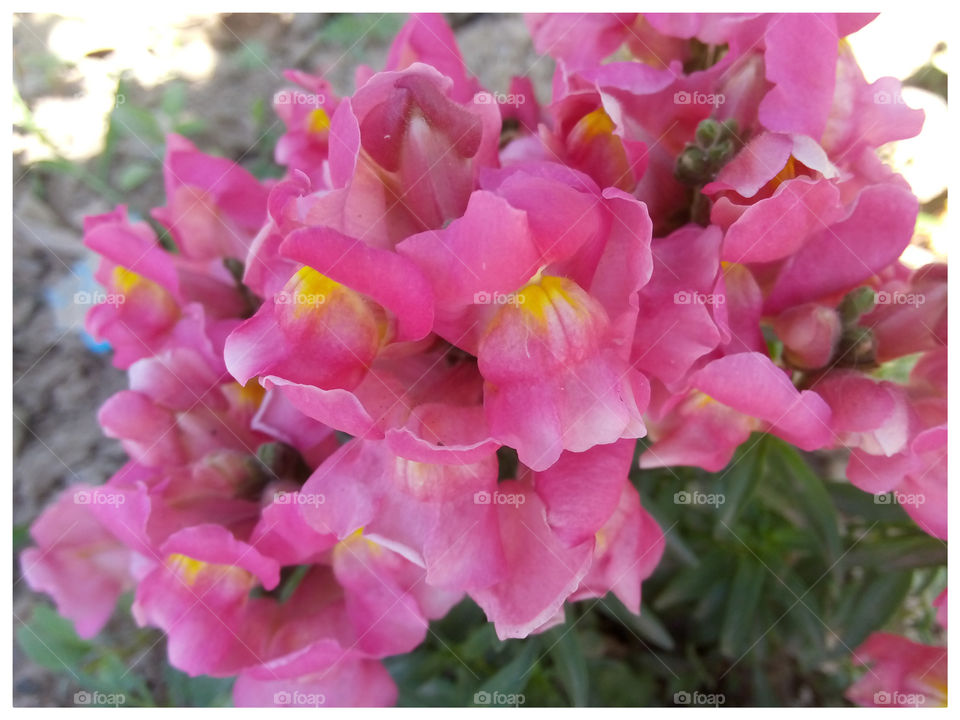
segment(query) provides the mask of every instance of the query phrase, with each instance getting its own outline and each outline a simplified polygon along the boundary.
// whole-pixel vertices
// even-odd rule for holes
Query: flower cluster
[[[84,637],[102,628],[121,593],[134,589],[134,618],[166,633],[171,664],[193,675],[234,676],[237,704],[391,704],[397,691],[379,659],[412,650],[425,638],[429,623],[469,594],[503,638],[522,638],[563,622],[564,602],[613,594],[638,613],[642,583],[661,559],[665,539],[629,479],[638,438],[646,438],[639,467],[689,465],[719,471],[753,431],[770,432],[805,450],[850,447],[849,479],[861,488],[926,498],[905,508],[930,535],[946,537],[946,271],[942,265],[911,271],[897,260],[911,239],[918,207],[907,183],[879,160],[878,146],[919,132],[923,114],[902,104],[896,80],[866,82],[843,38],[871,19],[856,15],[558,15],[527,18],[537,49],[557,60],[551,104],[539,105],[528,78],[515,78],[507,93],[488,93],[468,71],[446,23],[436,16],[415,16],[399,31],[382,72],[360,68],[354,95],[340,98],[324,79],[293,70],[274,104],[287,129],[275,150],[286,176],[262,183],[228,160],[205,155],[182,137],[170,136],[164,170],[167,205],[151,213],[165,240],[123,209],[86,220],[85,243],[103,257],[96,278],[124,302],[98,304],[88,313],[88,330],[113,346],[115,364],[129,373],[129,387],[104,404],[98,419],[131,460],[102,487],[72,487],[37,521],[23,563],[30,586],[48,593]],[[914,363],[906,383],[879,378],[880,364],[901,358]]]

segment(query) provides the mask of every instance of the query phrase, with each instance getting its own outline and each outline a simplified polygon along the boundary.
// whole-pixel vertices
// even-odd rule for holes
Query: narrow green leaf
[[[810,467],[795,448],[782,440],[769,438],[772,445],[769,457],[772,465],[783,473],[781,480],[788,478],[793,481],[785,484],[788,493],[783,502],[793,505],[800,510],[824,547],[826,560],[832,561],[841,555],[841,550],[837,512],[822,480]],[[775,477],[777,473],[772,473],[770,477]]]
[[[122,168],[117,179],[117,187],[122,191],[127,192],[135,189],[140,186],[155,174],[155,167],[152,163],[142,162],[131,162]]]
[[[676,604],[701,598],[717,581],[731,571],[729,555],[721,550],[714,550],[704,556],[702,562],[693,567],[680,570],[674,576],[660,592],[654,601],[653,606],[658,610],[663,610]]]
[[[863,642],[870,633],[881,629],[898,609],[909,591],[912,578],[912,570],[895,572],[883,571],[870,577],[859,591],[843,626],[839,633],[845,646],[842,650],[854,649]]]
[[[720,634],[719,650],[728,657],[739,658],[756,638],[750,635],[754,626],[755,614],[768,573],[765,567],[749,554],[745,554],[740,557],[727,598],[725,612]]]
[[[860,543],[844,556],[841,564],[845,567],[856,567],[860,566],[894,570],[924,567],[945,566],[947,562],[947,548],[945,543],[935,538],[925,535],[914,535],[887,538],[877,541]]]
[[[843,515],[860,518],[872,522],[913,524],[913,522],[899,504],[879,501],[882,496],[877,496],[863,491],[849,483],[837,482],[827,484],[827,489],[836,507]]]
[[[764,436],[754,443],[745,445],[744,455],[735,458],[733,468],[724,476],[724,503],[721,508],[715,527],[715,535],[726,531],[724,525],[729,526],[734,523],[764,474],[768,442]]]
[[[587,707],[589,699],[589,679],[586,660],[583,651],[575,626],[570,626],[568,617],[568,623],[550,630],[544,637],[544,642],[548,650],[549,657],[554,661],[563,681],[563,687],[573,707]]]
[[[599,607],[605,615],[629,628],[643,639],[665,650],[673,650],[675,646],[674,640],[665,626],[649,606],[641,603],[641,611],[639,615],[635,615],[627,609],[619,599],[611,593],[606,596],[600,603]]]
[[[187,88],[184,82],[174,81],[165,86],[161,102],[161,108],[164,113],[171,118],[176,117],[183,110],[186,105],[187,95]]]
[[[119,132],[138,139],[149,146],[162,145],[164,140],[163,132],[156,118],[152,112],[144,108],[134,106],[128,102],[115,107],[111,115],[111,122],[116,122]]]
[[[475,696],[484,693],[489,697],[497,697],[497,693],[504,696],[514,696],[523,692],[529,680],[532,671],[537,661],[537,657],[540,647],[538,642],[528,638],[527,640],[520,642],[521,648],[518,654],[513,659],[485,681],[476,690]],[[480,704],[484,704],[481,700]]]

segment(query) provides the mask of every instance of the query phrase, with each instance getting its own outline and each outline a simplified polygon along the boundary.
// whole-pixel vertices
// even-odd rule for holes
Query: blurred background
[[[324,74],[341,94],[351,94],[357,64],[381,68],[391,39],[406,19],[403,15],[245,14],[194,16],[140,6],[131,14],[14,15],[13,238],[14,554],[29,544],[28,525],[63,486],[74,482],[103,483],[125,460],[117,442],[103,438],[93,416],[103,400],[126,385],[124,374],[110,366],[109,354],[82,331],[85,307],[72,302],[75,292],[92,291],[94,260],[82,245],[82,218],[126,203],[136,218],[164,203],[161,172],[165,133],[180,132],[207,152],[232,158],[259,177],[278,176],[272,149],[283,128],[270,109],[273,94],[286,85],[281,70],[295,68]],[[809,618],[797,620],[815,649],[780,648],[766,641],[748,649],[750,628],[723,628],[723,605],[689,607],[690,593],[667,582],[699,549],[672,547],[646,592],[658,604],[640,622],[611,605],[571,610],[579,631],[524,643],[499,643],[475,606],[460,605],[420,650],[391,664],[406,704],[460,704],[485,687],[527,693],[527,704],[672,704],[676,690],[723,686],[729,704],[839,704],[848,677],[836,669],[844,650]],[[120,611],[94,644],[80,641],[24,583],[14,559],[14,694],[16,706],[73,706],[75,691],[84,688],[126,693],[128,704],[208,705],[229,703],[229,681],[191,680],[166,666],[160,634],[136,628],[128,614]],[[914,267],[945,257],[946,168],[938,148],[947,142],[945,51],[935,24],[907,15],[885,15],[849,39],[869,81],[888,74],[906,81],[905,102],[927,112],[922,136],[883,149],[888,159],[910,182],[923,206],[915,237],[903,260]],[[535,54],[520,15],[449,14],[468,67],[490,91],[506,91],[512,74],[532,76],[541,102],[548,101],[553,62]],[[902,563],[913,574],[879,587],[857,585],[858,591],[880,593],[890,610],[875,622],[891,621],[897,592],[935,586],[946,550],[920,543]],[[844,483],[831,483],[840,512],[865,521],[876,511]],[[716,488],[708,474],[690,472],[682,489],[673,475],[658,485],[664,496],[698,485]],[[756,676],[758,666],[785,650],[791,660],[776,682]],[[921,634],[934,632],[920,603],[901,623]],[[716,649],[721,638],[730,650],[739,631],[750,660],[731,664],[729,652]],[[761,504],[738,513],[744,522],[764,523],[777,508]],[[686,624],[712,624],[723,637],[697,637]],[[687,512],[691,534],[702,532],[696,512]],[[665,507],[657,519],[667,528],[676,509]],[[881,507],[891,522],[900,508]],[[840,644],[855,642],[858,631],[852,631]],[[861,568],[858,583],[873,581]],[[735,562],[743,550],[729,547]]]

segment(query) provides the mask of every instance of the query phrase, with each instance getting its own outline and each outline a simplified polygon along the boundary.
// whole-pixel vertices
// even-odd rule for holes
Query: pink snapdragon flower
[[[94,488],[78,484],[65,489],[31,526],[30,535],[36,545],[22,552],[20,559],[23,575],[28,585],[36,591],[46,593],[52,597],[60,615],[72,621],[78,635],[83,638],[90,638],[100,631],[109,619],[121,594],[132,587],[135,581],[133,567],[134,553],[123,543],[102,527],[93,514],[90,502]]]

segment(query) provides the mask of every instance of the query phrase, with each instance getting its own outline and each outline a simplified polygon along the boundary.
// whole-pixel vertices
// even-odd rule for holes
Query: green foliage
[[[352,13],[335,15],[320,28],[317,40],[324,45],[347,49],[350,53],[358,55],[371,44],[388,42],[399,30],[408,16],[401,14],[362,14]]]
[[[930,641],[937,634],[930,602],[945,584],[946,545],[922,533],[899,506],[881,503],[844,481],[825,481],[810,458],[773,436],[753,435],[719,474],[685,467],[633,472],[633,480],[666,534],[667,549],[659,568],[644,585],[644,603],[639,616],[632,615],[613,595],[568,606],[566,624],[524,641],[499,641],[480,609],[467,599],[432,627],[426,642],[411,654],[386,660],[401,689],[400,702],[406,706],[472,706],[521,694],[526,706],[674,706],[676,693],[714,694],[714,703],[729,705],[847,705],[843,693],[861,671],[853,667],[851,653],[872,631],[910,629]],[[715,504],[677,503],[677,492],[724,498]],[[903,612],[908,593],[925,609],[918,617]]]
[[[143,658],[161,640],[157,631],[136,629],[128,618],[123,636],[108,643],[102,635],[86,641],[77,636],[71,622],[61,617],[47,604],[38,604],[29,621],[17,627],[16,636],[22,651],[37,665],[70,677],[71,684],[78,693],[101,693],[106,696],[123,697],[119,704],[133,707],[178,706],[212,707],[229,705],[233,680],[203,677],[192,678],[169,666],[164,667],[162,682],[150,682],[144,677]],[[129,615],[130,599],[121,600],[119,611]]]

